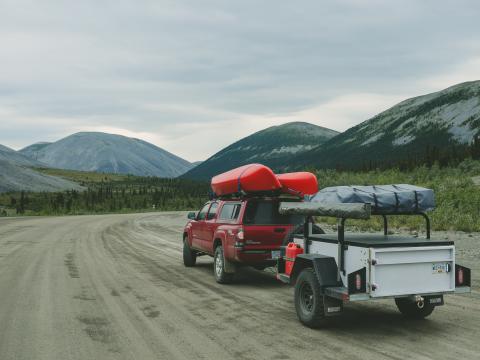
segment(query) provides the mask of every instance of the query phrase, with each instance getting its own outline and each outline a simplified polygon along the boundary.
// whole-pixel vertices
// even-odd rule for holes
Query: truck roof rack
[[[283,199],[287,199],[300,201],[303,200],[303,196],[296,195],[283,192],[280,190],[276,190],[274,191],[270,191],[252,192],[248,193],[242,192],[220,196],[216,196],[213,192],[210,196],[210,199],[227,200],[243,200],[255,198],[273,198],[281,200]]]

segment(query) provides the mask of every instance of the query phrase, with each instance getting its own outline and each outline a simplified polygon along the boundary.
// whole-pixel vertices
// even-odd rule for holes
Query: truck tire
[[[197,253],[193,250],[190,247],[188,243],[188,239],[184,237],[183,246],[183,261],[185,266],[187,267],[191,267],[195,266],[197,257]]]
[[[324,300],[316,274],[312,268],[307,268],[302,270],[298,277],[295,285],[294,300],[297,315],[300,321],[301,322],[308,327],[313,328],[318,328],[327,325],[327,319],[325,315],[324,304]]]
[[[430,315],[434,311],[435,306],[428,303],[424,302],[420,304],[411,300],[407,298],[395,298],[395,302],[400,312],[405,316],[412,319],[422,319]]]
[[[216,247],[214,257],[214,273],[215,279],[218,283],[223,284],[227,284],[232,282],[234,274],[228,273],[225,272],[225,262],[223,249],[224,248],[220,245]]]

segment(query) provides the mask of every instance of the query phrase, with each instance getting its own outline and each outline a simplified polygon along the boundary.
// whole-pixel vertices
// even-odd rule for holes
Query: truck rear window
[[[247,205],[243,219],[243,224],[269,225],[298,224],[303,223],[304,217],[297,215],[282,215],[278,212],[279,202],[277,201],[252,201],[250,200]]]

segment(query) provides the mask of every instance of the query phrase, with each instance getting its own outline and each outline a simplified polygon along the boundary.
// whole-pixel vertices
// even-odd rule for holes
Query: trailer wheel
[[[302,270],[296,281],[294,299],[297,315],[300,321],[305,325],[312,328],[316,328],[324,326],[327,321],[324,310],[324,300],[316,274],[312,268],[307,268]]]
[[[223,249],[224,248],[220,245],[216,247],[214,257],[214,273],[215,279],[218,283],[223,284],[227,284],[232,282],[234,274],[225,272],[225,262]]]
[[[415,302],[407,298],[395,298],[395,302],[400,312],[405,316],[412,319],[422,319],[430,315],[434,311],[435,306],[426,302]]]
[[[197,253],[193,250],[192,250],[188,244],[188,240],[185,236],[183,243],[183,261],[185,266],[187,267],[191,267],[195,266],[197,257]]]

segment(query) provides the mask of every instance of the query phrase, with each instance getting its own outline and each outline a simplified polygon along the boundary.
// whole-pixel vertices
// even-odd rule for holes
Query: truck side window
[[[240,213],[241,208],[241,204],[235,204],[232,215],[232,219],[238,219],[238,217]]]
[[[237,219],[240,211],[241,205],[237,203],[225,203],[222,208],[219,218],[221,220],[233,220]]]
[[[217,212],[218,207],[218,203],[214,202],[211,206],[207,216],[207,220],[213,220]]]
[[[198,214],[197,219],[198,220],[205,220],[207,212],[210,206],[210,203],[209,203],[205,205],[204,206],[200,211]]]

